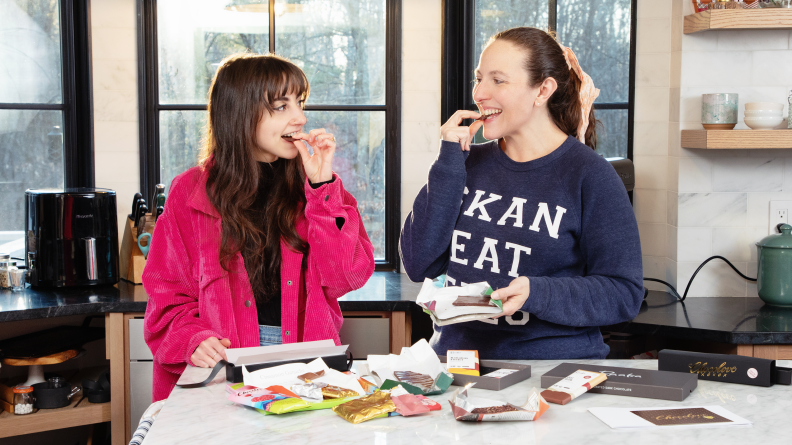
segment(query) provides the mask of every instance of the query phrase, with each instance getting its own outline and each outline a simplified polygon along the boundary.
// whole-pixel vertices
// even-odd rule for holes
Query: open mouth
[[[502,109],[496,109],[492,108],[494,109],[489,109],[483,110],[481,113],[482,115],[478,120],[486,121],[485,122],[493,119],[501,113],[502,113]]]
[[[282,135],[281,137],[287,141],[292,142],[296,141],[297,139],[296,140],[293,136],[297,134],[299,132],[297,131]]]

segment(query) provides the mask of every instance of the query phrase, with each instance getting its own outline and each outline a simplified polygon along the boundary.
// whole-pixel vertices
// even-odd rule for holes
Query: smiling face
[[[303,111],[303,99],[294,93],[290,93],[285,96],[277,98],[270,104],[273,110],[270,115],[265,108],[256,128],[256,142],[258,150],[254,154],[255,159],[260,162],[272,162],[279,158],[292,159],[299,154],[294,144],[299,143],[287,136],[301,131],[307,120]]]
[[[525,52],[508,41],[496,40],[485,48],[481,55],[479,64],[476,70],[476,85],[473,90],[473,97],[481,113],[490,116],[484,119],[483,136],[490,140],[511,136],[525,128],[535,112],[534,104],[540,91],[539,87],[535,88],[529,87],[528,74],[523,66],[526,56]]]

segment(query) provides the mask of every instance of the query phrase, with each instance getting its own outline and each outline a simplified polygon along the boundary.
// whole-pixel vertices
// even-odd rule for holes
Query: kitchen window
[[[20,260],[24,258],[25,190],[32,188],[93,187],[94,183],[90,61],[87,0],[0,0],[0,59],[3,67],[0,74],[0,251]]]
[[[306,129],[325,128],[339,140],[333,167],[344,182],[345,188],[356,197],[363,221],[374,247],[378,269],[391,270],[398,268],[397,242],[399,233],[400,191],[399,126],[400,0],[140,0],[142,39],[139,43],[142,74],[141,94],[141,183],[144,196],[149,196],[158,182],[169,186],[174,177],[197,163],[205,130],[207,93],[213,76],[223,58],[236,52],[275,53],[288,57],[305,71],[311,86],[311,94],[305,107],[307,120]]]
[[[597,152],[606,157],[632,158],[635,61],[636,0],[461,0],[445,3],[442,119],[443,123],[458,109],[476,109],[472,99],[473,72],[478,62],[478,58],[490,36],[507,29],[519,26],[531,26],[556,32],[560,43],[573,49],[582,67],[592,78],[596,87],[601,91],[594,104],[597,119],[602,123],[597,129],[598,143]],[[484,142],[480,131],[477,137],[477,142]]]

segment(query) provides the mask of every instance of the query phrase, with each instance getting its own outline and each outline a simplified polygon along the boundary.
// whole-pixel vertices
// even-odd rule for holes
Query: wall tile
[[[670,77],[671,53],[651,53],[649,54],[638,54],[636,57],[636,76],[635,85],[638,87],[668,87],[670,84]]]
[[[402,5],[403,9],[402,16],[403,29],[407,30],[418,29],[436,29],[441,27],[442,21],[442,2],[439,0],[403,0]]]
[[[425,122],[435,122],[439,121],[440,111],[440,92],[424,92],[402,91],[402,121]]]
[[[752,66],[757,66],[752,61],[752,55],[757,53],[742,51],[726,52],[704,51],[685,51],[682,55],[682,87],[703,86],[717,86],[750,85],[752,77]]]
[[[756,243],[760,241],[768,235],[768,231],[767,227],[745,227],[745,241],[748,245],[749,252],[750,256],[748,261],[755,263],[758,259]]]
[[[712,237],[713,255],[720,255],[732,262],[748,262],[751,258],[751,251],[756,248],[749,242],[749,234],[747,228],[714,228]]]
[[[440,142],[440,122],[408,122],[402,122],[402,144],[401,146],[403,158],[406,154],[417,153],[425,153],[427,152],[436,154],[439,150]]]
[[[666,224],[642,223],[638,223],[638,225],[642,255],[663,257],[666,256]]]
[[[660,279],[665,281],[665,257],[643,255],[642,257],[643,275],[645,277]],[[650,290],[664,290],[664,284],[648,281],[644,281],[644,287]]]
[[[424,91],[441,92],[441,78],[440,74],[441,68],[440,59],[432,60],[418,59],[420,60],[408,59],[403,59],[402,64],[402,91]]]
[[[677,288],[679,287],[677,279],[678,273],[678,262],[670,258],[666,257],[666,262],[665,260],[666,268],[666,277],[665,281]],[[666,290],[668,293],[669,291],[667,288]]]
[[[779,50],[785,50],[789,48],[789,30],[755,29],[757,30],[721,30],[717,32],[718,38],[718,51],[756,51]]]
[[[137,91],[133,90],[99,90],[94,92],[94,117],[95,121],[112,121],[117,122],[121,121],[134,122],[138,121]]]
[[[665,190],[667,181],[667,157],[661,156],[634,156],[634,160],[636,183],[635,188]]]
[[[784,159],[752,158],[712,158],[712,190],[718,192],[781,191],[784,179]]]
[[[678,187],[680,192],[708,192],[712,191],[712,169],[710,159],[702,157],[685,157],[679,158],[679,180]]]
[[[126,90],[137,91],[137,62],[134,60],[117,60],[95,59],[92,61],[93,79],[93,85],[94,91],[101,90]]]
[[[785,192],[783,193],[748,193],[747,204],[747,217],[746,226],[753,227],[764,227],[766,232],[769,225],[769,202],[775,200],[792,200],[792,193]]]
[[[693,51],[713,51],[717,50],[718,42],[718,32],[699,32],[701,33],[687,34],[683,34],[681,38],[682,51],[686,52]]]
[[[673,191],[667,191],[667,223],[672,226],[678,226],[678,193]]]
[[[668,156],[679,156],[681,151],[681,128],[679,122],[669,122],[668,129]]]
[[[677,260],[679,256],[678,229],[677,227],[666,224],[666,242],[667,240],[666,255],[667,257],[672,259]]]
[[[682,51],[682,39],[683,35],[684,23],[683,17],[679,16],[672,16],[671,23],[671,51]]]
[[[134,152],[95,152],[95,177],[97,185],[104,183],[117,183],[122,182],[135,183],[139,183],[139,172],[138,168],[139,162],[139,155],[137,151]]]
[[[747,193],[679,193],[679,227],[739,227],[744,226],[747,218]]]
[[[669,88],[647,87],[637,87],[635,90],[635,122],[667,122],[669,114]]]
[[[659,1],[647,1],[641,2],[640,7],[637,8],[637,19],[658,18],[671,18],[672,4],[677,0],[661,0]]]
[[[671,21],[669,16],[668,18],[652,19],[637,19],[637,53],[666,53],[671,51]]]
[[[672,156],[668,157],[668,164],[667,189],[670,191],[678,191],[679,187],[679,162],[680,158]]]
[[[91,14],[92,28],[102,27],[125,28],[136,29],[136,0],[101,0],[91,2]]]
[[[666,214],[667,208],[666,200],[667,196],[667,192],[663,190],[635,189],[633,197],[634,197],[633,205],[636,218],[638,222],[656,223],[666,223],[667,218]]]
[[[92,57],[93,61],[101,59],[107,60],[124,59],[137,61],[137,33],[135,28],[111,28],[93,27],[91,31]]]
[[[702,261],[711,256],[713,247],[712,243],[713,235],[713,229],[702,227],[679,227],[677,231],[677,260],[681,262],[688,261]]]
[[[442,58],[441,43],[442,34],[440,26],[429,29],[413,29],[403,33],[402,37],[403,57],[410,60],[430,60],[434,61]],[[437,73],[439,77],[439,71],[430,70],[426,70],[425,73]]]
[[[682,57],[682,51],[676,51],[671,53],[670,62],[670,86],[673,88],[681,88]]]
[[[408,182],[425,183],[427,179],[429,170],[436,158],[436,153],[428,152],[414,152],[410,154],[409,159],[402,158],[402,182]]]
[[[681,100],[680,96],[681,88],[671,88],[669,91],[669,122],[680,122],[680,114]]]
[[[738,275],[725,263],[721,261],[711,261],[697,274],[691,285],[688,297],[745,297],[747,293],[747,288],[746,281]],[[679,291],[682,293],[692,275],[701,263],[699,262],[680,262],[678,268],[679,273],[678,277]],[[746,263],[735,263],[735,266],[742,270],[747,267]]]
[[[792,58],[790,51],[753,51],[753,63],[751,64],[752,74],[752,85],[759,86],[781,86],[786,87],[790,81],[789,77],[792,72]]]
[[[669,125],[665,122],[636,122],[634,125],[634,146],[633,148],[635,156],[647,155],[658,156],[665,156],[668,152]]]
[[[137,122],[118,122],[96,121],[94,124],[94,142],[96,151],[104,151],[113,152],[117,151],[126,152],[139,152],[139,130]]]

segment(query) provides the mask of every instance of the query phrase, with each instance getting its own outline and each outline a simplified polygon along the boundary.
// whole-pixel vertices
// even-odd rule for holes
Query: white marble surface
[[[447,400],[455,387],[444,394],[431,397],[442,403],[442,410],[415,417],[396,417],[377,419],[355,425],[348,423],[330,410],[296,413],[278,416],[264,416],[254,410],[228,403],[224,392],[225,382],[198,389],[175,388],[145,440],[144,445],[215,443],[234,445],[267,443],[288,444],[366,443],[379,445],[396,444],[422,445],[456,443],[485,444],[591,444],[668,445],[673,443],[686,444],[779,444],[792,442],[792,387],[779,385],[768,388],[704,381],[699,381],[697,389],[684,401],[676,402],[611,395],[585,394],[565,406],[553,405],[539,420],[532,422],[462,422],[454,420]],[[613,430],[586,411],[591,407],[677,407],[719,405],[753,422],[752,428],[634,431]],[[471,389],[473,395],[504,400],[513,403],[523,403],[531,387],[539,388],[540,376],[562,361],[519,361],[532,365],[532,378],[499,392]],[[580,361],[615,366],[656,369],[657,360]]]

